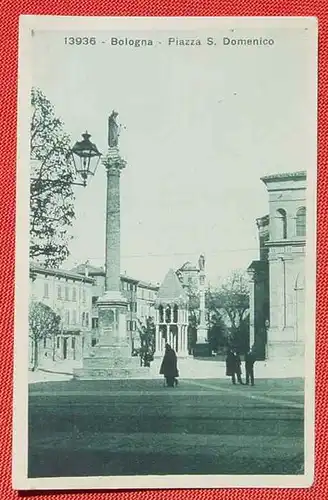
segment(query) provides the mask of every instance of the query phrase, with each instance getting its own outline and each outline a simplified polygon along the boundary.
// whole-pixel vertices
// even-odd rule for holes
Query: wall
[[[79,279],[75,280],[68,278],[59,277],[55,275],[34,272],[34,279],[30,279],[30,286],[31,300],[42,302],[48,306],[61,317],[61,333],[54,339],[49,338],[45,340],[41,340],[39,344],[39,357],[40,365],[48,364],[52,362],[64,360],[66,354],[66,359],[77,360],[81,360],[83,355],[83,349],[89,345],[91,340],[92,285]],[[29,359],[32,360],[33,356],[32,344],[30,339]]]
[[[270,238],[267,244],[269,251],[270,306],[270,326],[268,334],[268,358],[303,356],[304,352],[304,326],[302,312],[304,305],[304,297],[305,235],[298,235],[296,228],[297,212],[306,204],[306,180],[304,175],[293,175],[289,178],[272,180],[266,183],[269,195],[270,231]],[[285,214],[284,225],[279,212]]]

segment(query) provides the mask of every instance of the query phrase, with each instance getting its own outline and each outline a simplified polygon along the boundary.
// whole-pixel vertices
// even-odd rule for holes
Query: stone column
[[[97,303],[99,314],[99,327],[100,331],[99,346],[123,346],[129,351],[129,343],[126,325],[127,301],[120,291],[120,176],[121,170],[125,167],[125,163],[121,158],[117,148],[109,148],[107,155],[101,160],[106,169],[107,175],[106,223],[105,269],[105,291],[104,296],[99,298]]]
[[[255,339],[255,273],[254,269],[248,269],[249,283],[249,290],[250,294],[249,298],[250,302],[249,307],[249,319],[250,317],[249,326],[249,343],[250,347],[252,347],[254,343]]]
[[[207,331],[205,313],[205,271],[201,270],[199,276],[199,289],[200,309],[199,307],[200,320],[197,332],[197,344],[203,344],[207,342]]]

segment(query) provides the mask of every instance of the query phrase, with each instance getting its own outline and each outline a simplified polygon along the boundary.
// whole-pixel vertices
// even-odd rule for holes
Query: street
[[[182,380],[177,388],[165,388],[161,379],[153,380],[133,380],[44,382],[31,385],[29,389],[29,477],[135,475],[192,474],[300,474],[303,466],[303,381],[299,379],[257,379],[255,387],[232,385],[229,379],[191,380]]]

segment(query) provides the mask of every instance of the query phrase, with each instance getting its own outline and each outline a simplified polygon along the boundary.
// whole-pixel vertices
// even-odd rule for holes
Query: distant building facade
[[[262,352],[263,356],[269,359],[282,358],[302,357],[304,353],[304,333],[305,259],[306,237],[306,171],[272,175],[261,178],[267,189],[269,197],[269,214],[257,220],[260,246],[259,251],[260,259],[252,262],[248,269],[250,280],[250,342],[256,344]]]
[[[196,291],[199,289],[199,268],[193,264],[189,261],[186,261],[176,272],[176,273],[183,287]]]
[[[90,342],[91,331],[92,291],[93,279],[61,269],[50,269],[35,263],[30,263],[30,301],[40,302],[46,304],[57,314],[61,317],[60,332],[55,338],[46,337],[39,342],[39,354],[38,358],[40,364],[68,360],[82,360],[84,346]],[[30,338],[29,347],[29,362],[33,364],[33,347],[32,342]]]
[[[154,284],[138,280],[125,274],[121,274],[121,291],[128,303],[127,312],[127,332],[130,342],[132,351],[140,347],[140,341],[138,329],[138,320],[144,322],[146,317],[155,317],[155,311],[154,305],[159,286]],[[92,306],[91,323],[92,329],[91,334],[92,338],[91,342],[94,346],[98,341],[99,337],[98,324],[98,317],[97,300],[105,293],[105,272],[103,267],[96,267],[86,263],[76,267],[71,270],[75,273],[89,277],[93,279],[92,296]]]

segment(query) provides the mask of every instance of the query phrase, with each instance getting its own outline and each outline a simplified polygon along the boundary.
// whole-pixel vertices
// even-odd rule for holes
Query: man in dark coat
[[[256,360],[254,348],[251,348],[245,355],[245,361],[246,381],[246,385],[249,385],[249,382],[251,382],[251,385],[254,386],[254,364]]]
[[[237,379],[240,384],[243,384],[241,377],[241,362],[239,354],[235,351],[231,349],[229,349],[227,354],[226,361],[226,374],[227,376],[231,376],[232,380],[232,382],[235,386],[236,382],[236,376],[237,374]]]
[[[173,387],[178,384],[177,378],[179,374],[177,366],[177,357],[175,352],[168,343],[165,347],[165,353],[160,369],[160,374],[164,375],[166,382],[167,387]]]

